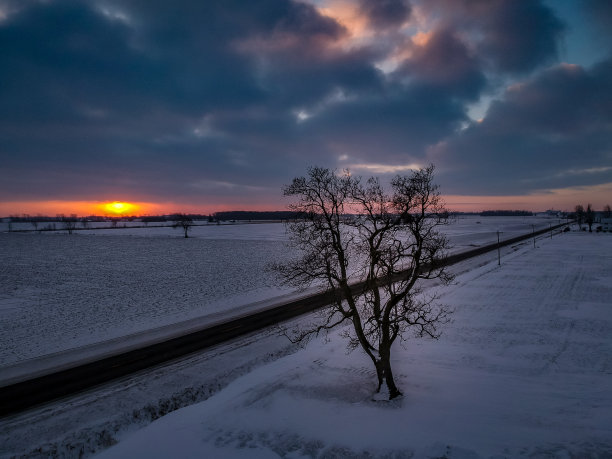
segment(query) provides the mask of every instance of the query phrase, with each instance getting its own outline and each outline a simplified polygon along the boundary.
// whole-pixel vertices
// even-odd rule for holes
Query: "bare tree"
[[[592,226],[594,222],[595,218],[595,215],[591,204],[589,203],[586,210],[584,218],[585,218],[585,222],[588,226],[589,228],[589,232],[592,232]]]
[[[438,227],[446,223],[448,216],[433,180],[434,167],[430,166],[407,176],[397,176],[391,181],[392,194],[386,192],[376,177],[364,182],[346,172],[340,176],[328,169],[315,167],[308,170],[308,176],[296,178],[284,190],[284,195],[298,199],[289,207],[302,217],[287,223],[291,243],[299,250],[300,256],[286,263],[274,266],[286,284],[304,288],[313,285],[324,285],[333,299],[331,304],[323,310],[319,323],[287,333],[293,342],[302,341],[344,323],[352,323],[351,331],[346,333],[349,349],[360,347],[371,359],[377,372],[379,397],[387,394],[389,399],[402,395],[394,380],[391,364],[391,348],[398,337],[403,342],[411,330],[415,336],[439,338],[440,326],[449,320],[450,309],[438,304],[438,296],[425,294],[421,280],[436,278],[448,283],[452,277],[435,262],[443,256],[448,246],[447,239],[438,232]]]
[[[77,218],[75,214],[72,214],[72,215],[68,217],[64,216],[60,217],[63,224],[63,228],[69,233],[67,234],[72,234],[73,232],[76,228],[78,219]]]
[[[582,230],[582,224],[584,220],[584,210],[583,206],[579,204],[575,206],[575,217],[577,222],[579,226],[579,229]]]
[[[184,237],[188,239],[188,232],[193,225],[194,224],[193,220],[189,215],[180,213],[173,216],[174,221],[173,228],[182,228],[184,232]]]
[[[611,208],[609,204],[608,204],[604,206],[603,211],[603,217],[606,218],[610,218],[612,214]]]

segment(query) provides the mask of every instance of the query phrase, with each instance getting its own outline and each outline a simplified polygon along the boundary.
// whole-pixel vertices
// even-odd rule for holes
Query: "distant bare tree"
[[[190,229],[194,224],[193,220],[189,215],[180,213],[174,215],[173,218],[174,222],[172,226],[175,228],[182,228],[184,232],[184,237],[188,239],[188,233]]]
[[[366,183],[346,172],[340,176],[328,169],[315,167],[308,170],[308,176],[296,178],[284,190],[284,195],[298,200],[289,207],[302,218],[286,223],[291,243],[299,250],[300,256],[283,264],[276,265],[275,269],[285,283],[302,288],[323,284],[332,295],[333,301],[322,313],[321,321],[308,327],[285,332],[295,342],[302,341],[344,323],[352,323],[352,331],[347,333],[349,349],[360,347],[371,359],[377,372],[379,397],[388,394],[389,399],[402,395],[395,382],[391,366],[391,348],[398,337],[403,342],[411,330],[415,336],[439,338],[441,325],[448,322],[450,310],[439,303],[436,294],[425,294],[421,281],[436,278],[448,283],[452,277],[435,262],[444,255],[449,244],[437,227],[446,223],[448,216],[433,180],[434,167],[430,166],[407,176],[396,176],[391,183],[392,193],[386,192],[376,178],[369,178]]]
[[[579,204],[575,206],[575,217],[577,222],[579,226],[579,229],[582,230],[582,224],[584,220],[584,210],[583,206]]]
[[[592,226],[594,222],[595,218],[595,215],[591,204],[589,203],[586,210],[585,215],[585,223],[587,224],[589,228],[589,232],[592,232]]]
[[[61,220],[63,225],[63,228],[69,233],[67,234],[72,234],[73,232],[76,228],[78,219],[77,218],[75,214],[72,214],[70,217],[62,216]]]
[[[87,229],[89,226],[89,220],[85,217],[83,217],[80,221],[81,225],[83,229]]]
[[[603,209],[603,217],[606,218],[610,218],[612,214],[611,208],[609,204],[607,205],[605,205]]]
[[[30,221],[30,223],[34,228],[35,232],[38,228],[38,221],[36,219],[32,218]]]

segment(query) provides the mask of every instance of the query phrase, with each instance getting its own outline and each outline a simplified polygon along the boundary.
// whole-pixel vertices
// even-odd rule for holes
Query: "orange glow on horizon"
[[[36,216],[76,215],[82,217],[94,215],[116,217],[127,216],[166,215],[178,213],[209,215],[216,212],[240,210],[249,211],[265,211],[286,210],[286,203],[279,199],[277,202],[265,203],[242,203],[237,200],[217,203],[213,205],[200,205],[180,202],[164,202],[116,201],[0,201],[0,218],[4,217],[29,215]]]
[[[75,215],[82,217],[93,215],[112,216],[127,216],[148,215],[164,213],[164,206],[155,203],[145,202],[135,202],[115,201],[111,202],[91,201],[15,201],[11,202],[0,202],[0,217],[29,215],[33,216],[40,215],[46,216],[65,215]]]
[[[263,202],[245,197],[232,197],[218,200],[215,204],[199,204],[169,201],[159,202],[126,201],[0,201],[0,217],[19,216],[27,215],[34,216],[40,215],[44,216],[69,215],[75,214],[80,217],[95,215],[118,216],[168,215],[176,213],[183,213],[207,215],[222,211],[264,211],[287,210],[288,201],[279,197],[278,199],[270,198]],[[590,202],[595,210],[601,210],[607,204],[612,205],[612,182],[602,185],[567,188],[542,191],[527,195],[486,196],[480,195],[446,195],[442,186],[441,192],[447,208],[452,211],[467,212],[477,212],[485,210],[525,210],[538,212],[552,209],[572,211],[577,203],[585,206]],[[110,206],[109,210],[104,206]]]

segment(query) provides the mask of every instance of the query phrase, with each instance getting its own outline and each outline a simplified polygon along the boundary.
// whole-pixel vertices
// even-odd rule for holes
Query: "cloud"
[[[580,3],[585,16],[588,31],[593,37],[597,44],[598,51],[603,50],[609,54],[612,54],[612,2],[605,0],[586,0]]]
[[[468,49],[458,36],[448,29],[438,29],[430,35],[423,45],[415,46],[411,55],[394,73],[395,78],[407,77],[412,79],[411,84],[434,89],[450,98],[460,98],[468,100],[476,100],[486,85],[486,78],[481,68],[480,62]]]
[[[390,174],[408,166],[433,161],[453,191],[507,193],[569,183],[601,183],[609,177],[610,109],[603,101],[610,93],[610,60],[588,69],[569,65],[553,65],[564,27],[542,2],[460,0],[362,1],[221,0],[168,2],[164,0],[0,1],[0,195],[14,201],[39,197],[63,199],[114,199],[113,192],[143,201],[162,200],[190,203],[255,201],[281,200],[280,187],[313,163],[336,168],[350,163],[367,173]],[[499,90],[501,84],[507,84],[480,124],[470,124],[469,107]],[[571,155],[580,150],[581,162]]]
[[[369,174],[404,174],[411,171],[417,170],[424,166],[419,164],[392,165],[371,163],[363,164],[358,163],[356,164],[350,164],[345,167],[351,171],[358,171],[365,172]]]
[[[361,12],[366,15],[370,24],[376,28],[399,27],[409,19],[411,12],[411,6],[406,0],[379,0],[375,1],[365,0],[360,0],[360,8]]]
[[[217,174],[237,169],[232,159],[236,141],[223,143],[221,139],[197,139],[191,134],[202,118],[210,113],[240,113],[244,124],[249,124],[249,113],[272,111],[280,96],[258,80],[253,55],[242,54],[236,45],[248,31],[252,36],[290,34],[313,40],[335,39],[342,31],[341,27],[317,14],[312,8],[289,2],[267,2],[275,8],[267,8],[261,1],[247,9],[243,3],[232,5],[227,2],[181,2],[170,7],[167,2],[101,2],[58,1],[30,4],[9,17],[0,27],[0,67],[5,69],[0,76],[0,126],[3,163],[8,175],[19,176],[34,183],[31,193],[37,188],[64,196],[76,193],[96,193],[107,187],[130,187],[163,193],[169,172],[176,168],[176,193],[181,193],[180,175]],[[351,59],[345,59],[330,70],[322,64],[328,75],[343,74],[352,81],[358,80]],[[3,195],[24,193],[13,181],[4,181]],[[55,176],[61,185],[50,187],[45,177]],[[315,95],[327,93],[328,86],[319,89],[311,82]],[[48,172],[55,166],[57,174]],[[300,77],[298,68],[293,76]],[[118,176],[131,177],[122,181]]]
[[[597,185],[612,182],[612,150],[610,142],[612,135],[612,107],[603,101],[612,99],[612,59],[587,69],[574,65],[560,64],[522,83],[510,86],[502,99],[493,103],[483,121],[472,124],[468,129],[430,149],[431,154],[448,172],[443,174],[449,183],[452,193],[465,193],[470,192],[504,194],[519,191],[523,193],[566,186],[578,186]]]
[[[552,10],[539,1],[490,0],[420,0],[419,5],[430,16],[439,19],[446,27],[462,32],[482,58],[487,60],[495,70],[512,74],[525,73],[555,60],[558,54],[559,39],[563,36],[565,26],[555,15]]]
[[[585,0],[581,5],[594,21],[602,26],[603,30],[607,31],[608,34],[612,33],[610,29],[612,26],[612,3],[607,0]]]

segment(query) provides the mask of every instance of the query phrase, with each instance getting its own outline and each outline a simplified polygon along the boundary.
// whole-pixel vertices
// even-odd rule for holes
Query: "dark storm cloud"
[[[608,33],[612,33],[612,30],[609,29],[612,28],[612,3],[608,0],[585,0],[581,5],[594,21],[606,27]]]
[[[606,102],[612,100],[612,59],[588,69],[564,64],[546,71],[526,83],[512,86],[507,90],[504,99],[493,103],[483,122],[474,124],[459,135],[439,146],[435,157],[450,171],[445,178],[453,193],[489,193],[493,194],[522,193],[561,187],[602,184],[612,182],[612,150],[610,140],[612,136],[612,105]]]
[[[348,154],[353,162],[386,162],[392,165],[400,165],[417,162],[424,163],[427,146],[454,132],[469,119],[466,112],[465,101],[475,101],[486,85],[486,78],[477,59],[470,55],[464,43],[447,30],[438,30],[424,45],[414,47],[412,56],[387,78],[381,92],[370,93],[367,97],[355,98],[341,104],[332,104],[318,116],[304,122],[304,130],[312,136],[318,135],[325,139],[330,150],[338,156]]]
[[[503,8],[487,10],[480,18],[485,19],[484,37],[481,46],[486,54],[501,70],[511,72],[520,72],[527,71],[552,61],[557,57],[557,40],[564,30],[562,23],[557,19],[549,9],[536,2],[518,2],[511,0],[506,0]]]
[[[581,5],[586,14],[591,34],[597,39],[597,48],[606,50],[610,55],[612,52],[612,2],[605,0],[585,0]]]
[[[464,43],[448,29],[441,29],[434,32],[425,45],[415,47],[413,56],[402,65],[395,73],[395,77],[400,78],[404,75],[413,79],[412,84],[424,89],[428,88],[440,96],[451,100],[455,98],[473,101],[477,99],[486,85],[486,78],[481,68],[481,64],[469,51]]]
[[[367,0],[360,0],[360,9],[366,16],[371,24],[377,28],[396,27],[402,25],[409,17],[411,13],[411,6],[406,0],[379,0],[375,1]]]
[[[503,72],[514,73],[526,72],[556,59],[558,51],[558,41],[564,31],[565,27],[551,10],[538,1],[491,0],[423,0],[421,5],[433,14],[441,16],[448,27],[470,34],[480,55],[489,61],[494,68]]]
[[[63,197],[96,193],[96,183],[101,187],[119,184],[118,176],[131,174],[141,187],[155,188],[166,180],[166,171],[179,164],[184,168],[183,178],[192,178],[196,166],[204,176],[232,169],[232,142],[202,140],[191,135],[203,116],[212,112],[256,112],[279,97],[258,80],[253,55],[240,51],[240,41],[261,36],[265,39],[298,38],[306,42],[333,40],[344,32],[338,24],[317,14],[312,7],[288,2],[258,2],[246,8],[244,2],[232,5],[228,2],[181,2],[171,5],[166,2],[101,2],[57,1],[49,3],[33,3],[12,14],[0,27],[0,89],[1,151],[5,168],[11,177],[22,176],[41,184],[50,166],[55,165],[62,176],[76,173],[72,180],[64,180],[52,192]],[[336,72],[343,73],[347,80],[358,80],[352,63],[345,59],[331,70],[322,65],[329,78]],[[14,187],[4,180],[3,197],[23,196],[23,187]],[[302,93],[307,100],[321,94],[312,82],[314,96]]]
[[[47,183],[42,178],[53,163],[66,175],[75,174],[52,192],[63,196],[94,195],[106,186],[126,186],[122,176],[132,177],[135,189],[161,193],[162,184],[175,179],[175,194],[189,194],[187,183],[198,183],[205,179],[259,184],[292,165],[290,150],[300,141],[293,129],[296,109],[311,105],[340,87],[349,94],[381,88],[380,74],[369,61],[371,55],[365,49],[352,52],[326,49],[328,44],[344,37],[345,29],[334,20],[321,16],[309,5],[285,1],[261,2],[175,2],[132,1],[87,3],[75,1],[59,1],[48,3],[35,3],[10,17],[0,28],[1,66],[12,71],[2,73],[1,131],[6,134],[0,146],[12,176],[26,176],[35,183]],[[24,190],[5,180],[5,198],[24,196]],[[205,119],[213,133],[196,134]],[[282,167],[278,156],[285,157]]]
[[[217,38],[205,23],[199,24],[208,33],[182,31],[175,36],[161,31],[155,41],[149,40],[142,28],[105,15],[91,3],[76,1],[58,1],[50,3],[40,3],[19,13],[0,29],[3,68],[11,70],[2,73],[4,91],[14,96],[29,115],[47,113],[46,108],[74,108],[77,102],[103,108],[138,110],[147,111],[159,104],[170,109],[185,110],[200,110],[214,104],[244,104],[259,97],[259,91],[249,77],[249,68],[241,58],[223,50],[223,42],[211,47]],[[199,47],[188,44],[190,39],[200,43]],[[38,91],[32,98],[26,89]]]
[[[459,103],[445,97],[434,89],[425,87],[397,87],[389,87],[387,96],[357,99],[341,104],[333,105],[318,116],[304,122],[302,128],[307,138],[318,137],[325,148],[319,155],[333,154],[334,159],[344,155],[349,156],[351,162],[339,164],[343,166],[349,166],[353,163],[386,163],[392,165],[399,165],[425,161],[425,147],[459,128],[460,123],[468,119],[463,106]]]

